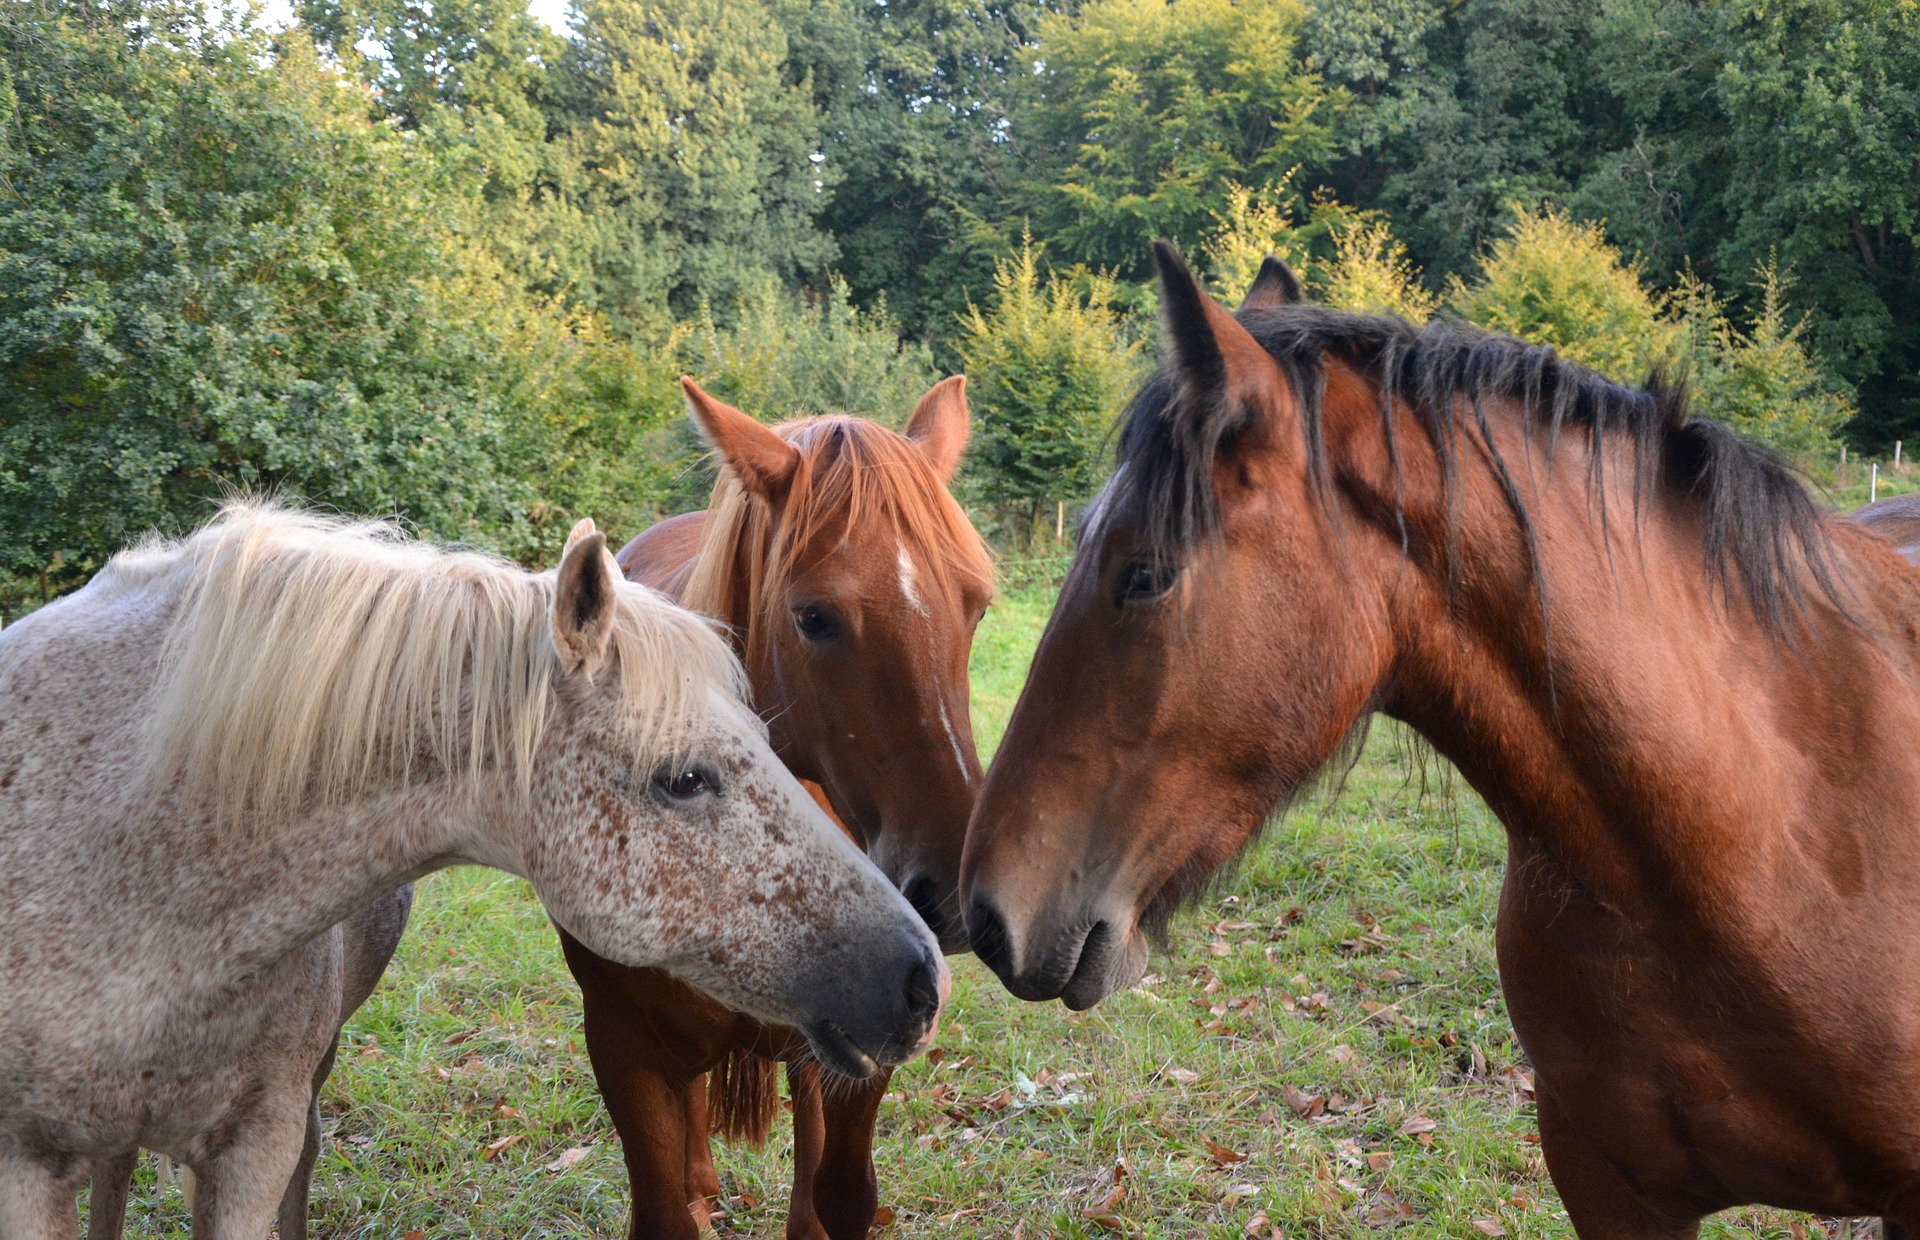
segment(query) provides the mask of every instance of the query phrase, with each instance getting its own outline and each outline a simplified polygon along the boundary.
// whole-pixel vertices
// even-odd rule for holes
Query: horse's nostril
[[[944,902],[940,897],[938,884],[929,876],[919,875],[910,879],[902,891],[906,899],[936,937],[944,937],[944,924],[945,918],[942,908]]]
[[[979,958],[998,974],[1004,977],[1011,963],[1008,936],[1003,918],[993,904],[983,898],[976,898],[968,909],[965,921],[972,949]]]
[[[937,971],[923,958],[915,966],[908,976],[906,987],[906,1001],[909,1017],[916,1022],[923,1023],[932,1019],[938,1012],[940,1005],[940,997]]]

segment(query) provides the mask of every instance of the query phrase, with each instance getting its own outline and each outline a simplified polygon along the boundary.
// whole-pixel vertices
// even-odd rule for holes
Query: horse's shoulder
[[[700,510],[666,518],[650,527],[627,543],[616,555],[616,561],[627,580],[642,584],[677,597],[685,585],[688,574],[699,551],[707,512]]]

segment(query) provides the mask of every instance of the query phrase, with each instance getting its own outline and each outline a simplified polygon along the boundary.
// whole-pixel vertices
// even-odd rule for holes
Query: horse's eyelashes
[[[797,631],[809,641],[826,641],[838,635],[840,631],[839,622],[832,612],[818,605],[809,605],[794,610],[794,621]]]
[[[694,766],[667,769],[656,776],[654,782],[665,796],[675,802],[688,802],[705,795],[718,795],[720,790],[717,778],[709,771],[701,767]]]
[[[1142,560],[1130,561],[1123,567],[1116,582],[1115,599],[1117,604],[1146,601],[1161,597],[1171,589],[1178,575],[1178,567]]]

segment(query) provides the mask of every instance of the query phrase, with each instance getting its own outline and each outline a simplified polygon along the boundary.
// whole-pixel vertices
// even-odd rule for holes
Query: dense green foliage
[[[589,511],[622,529],[698,498],[704,480],[672,379],[684,368],[764,417],[838,407],[898,417],[938,371],[969,367],[982,430],[963,477],[969,496],[1017,543],[1097,485],[1100,445],[1152,337],[1146,242],[1173,236],[1223,297],[1238,297],[1266,253],[1285,253],[1327,303],[1424,319],[1440,309],[1540,341],[1626,381],[1663,361],[1693,374],[1697,404],[1803,457],[1920,439],[1920,5],[1911,0],[1797,0],[1757,7],[1684,0],[739,0],[581,0],[566,34],[546,29],[516,0],[299,0],[295,27],[271,34],[209,0],[19,0],[0,11],[0,605],[67,587],[137,531],[188,523],[225,487],[275,487],[355,509],[401,512],[431,529],[539,559],[572,514]]]
[[[1671,332],[1660,322],[1659,308],[1634,267],[1624,263],[1606,243],[1599,226],[1577,224],[1558,212],[1531,213],[1522,209],[1508,234],[1492,244],[1481,262],[1479,276],[1471,286],[1456,282],[1450,305],[1462,317],[1492,329],[1556,348],[1561,354],[1623,383],[1644,378],[1654,363],[1672,352]]]
[[[1029,238],[1015,257],[998,263],[991,310],[969,306],[958,348],[970,381],[974,421],[972,488],[1001,534],[1022,548],[1040,533],[1048,510],[1088,495],[1099,478],[1099,453],[1114,412],[1136,381],[1138,347],[1111,306],[1112,280],[1099,276],[1077,281],[1052,272],[1042,279],[1039,252]]]

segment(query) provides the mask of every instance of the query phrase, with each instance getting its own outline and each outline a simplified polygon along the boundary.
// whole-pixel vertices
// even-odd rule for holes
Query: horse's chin
[[[1088,1010],[1113,993],[1131,986],[1145,973],[1148,957],[1148,942],[1137,923],[1123,935],[1113,933],[1109,923],[1101,923],[1084,944],[1073,974],[1060,994],[1061,1001],[1069,1010],[1080,1011]]]
[[[880,1071],[882,1065],[862,1049],[838,1026],[828,1020],[820,1020],[807,1025],[803,1030],[813,1054],[823,1067],[839,1075],[855,1080],[867,1080]]]

